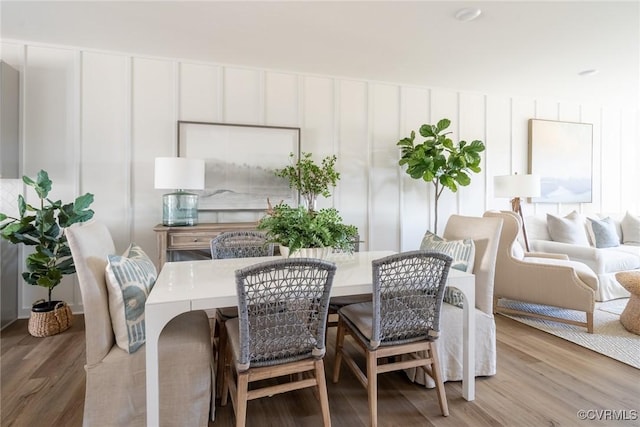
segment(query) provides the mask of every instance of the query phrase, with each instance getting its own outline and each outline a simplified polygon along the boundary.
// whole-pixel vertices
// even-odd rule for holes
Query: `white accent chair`
[[[144,426],[146,422],[146,367],[144,346],[130,354],[116,346],[109,310],[109,301],[105,275],[108,255],[115,253],[114,243],[107,227],[95,220],[82,224],[77,224],[65,230],[76,268],[84,309],[86,345],[86,384],[83,425],[88,427],[97,426]],[[206,314],[202,311],[192,311],[177,317],[167,325],[159,340],[160,399],[160,421],[162,426],[207,426],[210,415],[213,421],[214,398],[213,391],[214,377],[210,327]]]
[[[484,213],[484,217],[500,218],[504,221],[496,265],[494,313],[516,314],[542,318],[585,327],[589,333],[593,333],[593,314],[595,307],[595,298],[598,287],[598,277],[588,266],[580,262],[572,261],[564,254],[541,253],[525,253],[518,240],[522,225],[522,219],[512,211],[489,211]],[[579,322],[548,316],[534,312],[505,307],[498,304],[501,298],[528,303],[558,307],[585,312],[585,322]]]
[[[475,247],[475,252],[473,273],[475,277],[475,298],[476,302],[475,313],[476,334],[475,351],[475,376],[490,376],[496,374],[496,331],[493,306],[494,277],[496,269],[496,259],[502,226],[502,219],[452,215],[448,220],[442,237],[447,240],[456,240],[473,239]],[[461,381],[463,377],[463,309],[443,302],[441,312],[441,327],[439,339],[435,342],[438,354],[443,381]],[[434,381],[419,370],[409,368],[407,372],[410,379],[431,388],[435,386]]]

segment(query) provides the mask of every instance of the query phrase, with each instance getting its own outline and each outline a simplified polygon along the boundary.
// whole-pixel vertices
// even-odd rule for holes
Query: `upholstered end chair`
[[[509,313],[539,317],[536,313],[502,307],[499,303],[500,298],[534,304],[540,304],[585,312],[585,322],[568,321],[559,318],[555,320],[586,327],[588,332],[593,333],[593,315],[598,284],[598,277],[588,266],[580,262],[569,260],[565,254],[537,253],[524,252],[518,240],[522,227],[522,219],[512,211],[487,211],[484,215],[491,218],[502,218],[503,228],[496,264],[495,291],[495,312]]]
[[[476,328],[475,347],[475,376],[491,376],[496,374],[496,330],[493,312],[493,299],[495,264],[503,221],[499,218],[489,218],[455,215],[449,217],[442,237],[448,241],[460,241],[471,238],[475,246],[475,252],[472,272],[475,276],[475,294],[476,306],[474,311]],[[439,358],[443,381],[461,381],[463,377],[463,309],[446,302],[441,307],[441,327],[439,339],[435,342]],[[419,370],[412,369],[407,371],[410,379],[431,388],[435,386],[434,381]]]
[[[106,226],[95,220],[86,223],[74,225],[66,230],[67,236],[76,268],[84,309],[86,345],[86,384],[83,426],[144,426],[146,422],[146,385],[145,346],[130,354],[116,345],[109,309],[109,300],[105,274],[108,256],[115,254],[114,242]],[[193,311],[177,317],[167,325],[159,340],[160,400],[160,420],[162,426],[207,426],[209,418],[213,419],[214,397],[212,393],[214,381],[210,326],[206,315],[203,311]]]

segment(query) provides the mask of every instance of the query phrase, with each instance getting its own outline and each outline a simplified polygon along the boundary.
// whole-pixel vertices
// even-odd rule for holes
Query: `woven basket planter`
[[[70,328],[72,324],[72,313],[70,308],[65,301],[52,301],[50,305],[42,299],[34,303],[32,309],[28,325],[29,332],[32,336],[39,337],[46,337],[60,333]]]

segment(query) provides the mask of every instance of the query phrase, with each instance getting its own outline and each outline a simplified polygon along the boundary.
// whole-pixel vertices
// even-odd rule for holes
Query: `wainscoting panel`
[[[132,241],[138,244],[153,257],[156,253],[156,237],[152,228],[162,220],[162,195],[166,190],[154,190],[154,165],[155,157],[175,155],[175,143],[177,111],[177,97],[175,91],[177,79],[177,64],[170,61],[136,58],[133,63],[132,148],[132,180],[130,184],[132,189],[133,229]]]
[[[219,100],[221,97],[220,89],[221,77],[220,67],[200,64],[181,63],[179,66],[179,120],[190,121],[215,122],[220,122],[220,104]]]
[[[77,167],[79,159],[78,149],[79,129],[78,113],[79,109],[79,87],[78,52],[73,50],[45,47],[31,47],[27,49],[23,75],[21,76],[24,93],[22,112],[23,127],[22,132],[24,168],[22,174],[34,178],[40,169],[47,171],[54,187],[48,197],[54,200],[70,201],[75,198],[78,185]],[[58,300],[65,300],[74,308],[78,300],[73,278],[65,277],[60,285],[54,289],[52,297]],[[22,289],[21,309],[28,313],[33,302],[48,295],[47,289],[25,284]],[[33,189],[28,188],[25,195],[28,203],[35,204],[38,200]],[[22,253],[24,257],[31,253],[31,248],[23,248]]]
[[[400,130],[400,95],[398,86],[382,84],[372,84],[369,86],[370,94],[369,103],[372,134],[371,143],[371,164],[370,177],[371,183],[370,239],[369,250],[380,250],[399,247],[400,241],[399,228],[400,210],[399,183],[400,171],[397,162],[398,157],[396,143],[399,138]]]
[[[486,125],[485,96],[477,93],[459,93],[459,112],[458,116],[459,124],[459,136],[455,143],[463,139],[469,144],[476,139],[483,141],[486,146],[486,137],[485,133]],[[487,183],[487,171],[485,166],[487,149],[482,154],[481,173],[471,175],[471,183],[467,186],[460,186],[458,192],[459,213],[464,215],[477,216],[482,216],[486,209],[485,207],[486,201],[485,190]]]
[[[338,158],[336,165],[341,176],[333,197],[334,203],[345,223],[357,226],[362,241],[360,249],[365,250],[370,246],[369,209],[369,174],[370,166],[369,145],[368,98],[368,85],[364,82],[343,80],[338,83],[336,90],[337,105],[336,118]]]
[[[430,201],[433,194],[433,185],[421,179],[413,179],[406,172],[406,166],[398,166],[400,177],[400,196],[401,204],[399,225],[401,232],[401,240],[400,247],[404,250],[414,250],[419,248],[424,233],[428,230],[432,215],[433,205]],[[403,87],[401,91],[401,133],[394,143],[395,145],[400,138],[410,137],[411,131],[415,131],[416,135],[415,143],[421,143],[424,139],[420,134],[420,127],[424,124],[431,124],[430,113],[430,91],[426,89],[413,87]],[[396,146],[396,162],[400,159],[401,153],[400,147]]]
[[[494,176],[506,175],[511,174],[512,170],[511,129],[511,99],[507,97],[495,96],[487,96],[486,107],[486,141],[485,139],[486,150],[484,157],[483,167],[486,179],[486,197],[487,209],[495,209],[500,210],[511,209],[507,199],[494,197],[494,191],[493,186]]]
[[[79,168],[80,172],[80,195],[89,192],[94,194],[94,202],[91,207],[95,212],[95,218],[103,222],[109,227],[117,249],[122,252],[131,241],[130,192],[130,184],[131,134],[130,130],[131,106],[131,62],[128,57],[96,53],[82,53],[82,91],[81,144]]]
[[[264,98],[265,102],[264,121],[265,125],[280,126],[299,127],[299,77],[294,74],[271,72],[267,72],[265,76]]]
[[[620,111],[616,109],[603,109],[602,122],[602,151],[601,156],[602,170],[607,172],[602,174],[602,206],[610,207],[610,211],[618,212],[621,206],[621,180],[620,176],[621,158],[621,130]]]
[[[452,90],[436,89],[432,89],[431,94],[431,119],[430,124],[436,124],[441,119],[446,118],[451,120],[451,124],[447,131],[451,131],[450,138],[455,141],[459,141],[460,127],[458,93]],[[446,219],[452,214],[459,213],[459,193],[453,193],[449,190],[445,188],[439,200],[438,213],[438,226],[436,231],[434,224],[435,218],[433,218],[429,228],[432,232],[442,233],[446,224]],[[435,198],[432,195],[429,200],[432,204]]]
[[[257,124],[261,124],[263,119],[262,115],[263,111],[262,106],[262,88],[261,86],[262,74],[259,70],[252,69],[225,67],[223,75],[223,114],[222,121],[230,123]]]
[[[602,164],[601,160],[602,154],[601,131],[601,108],[594,106],[581,106],[581,122],[593,124],[593,171],[592,194],[592,203],[581,204],[581,212],[585,214],[596,213],[602,212]]]

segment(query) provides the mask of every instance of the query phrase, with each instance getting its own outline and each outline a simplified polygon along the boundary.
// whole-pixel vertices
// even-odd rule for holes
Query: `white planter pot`
[[[280,248],[280,254],[286,258],[290,257],[311,258],[326,259],[331,252],[332,248],[328,247],[318,248],[302,248],[295,251],[291,254],[289,252],[289,248],[281,245]]]

